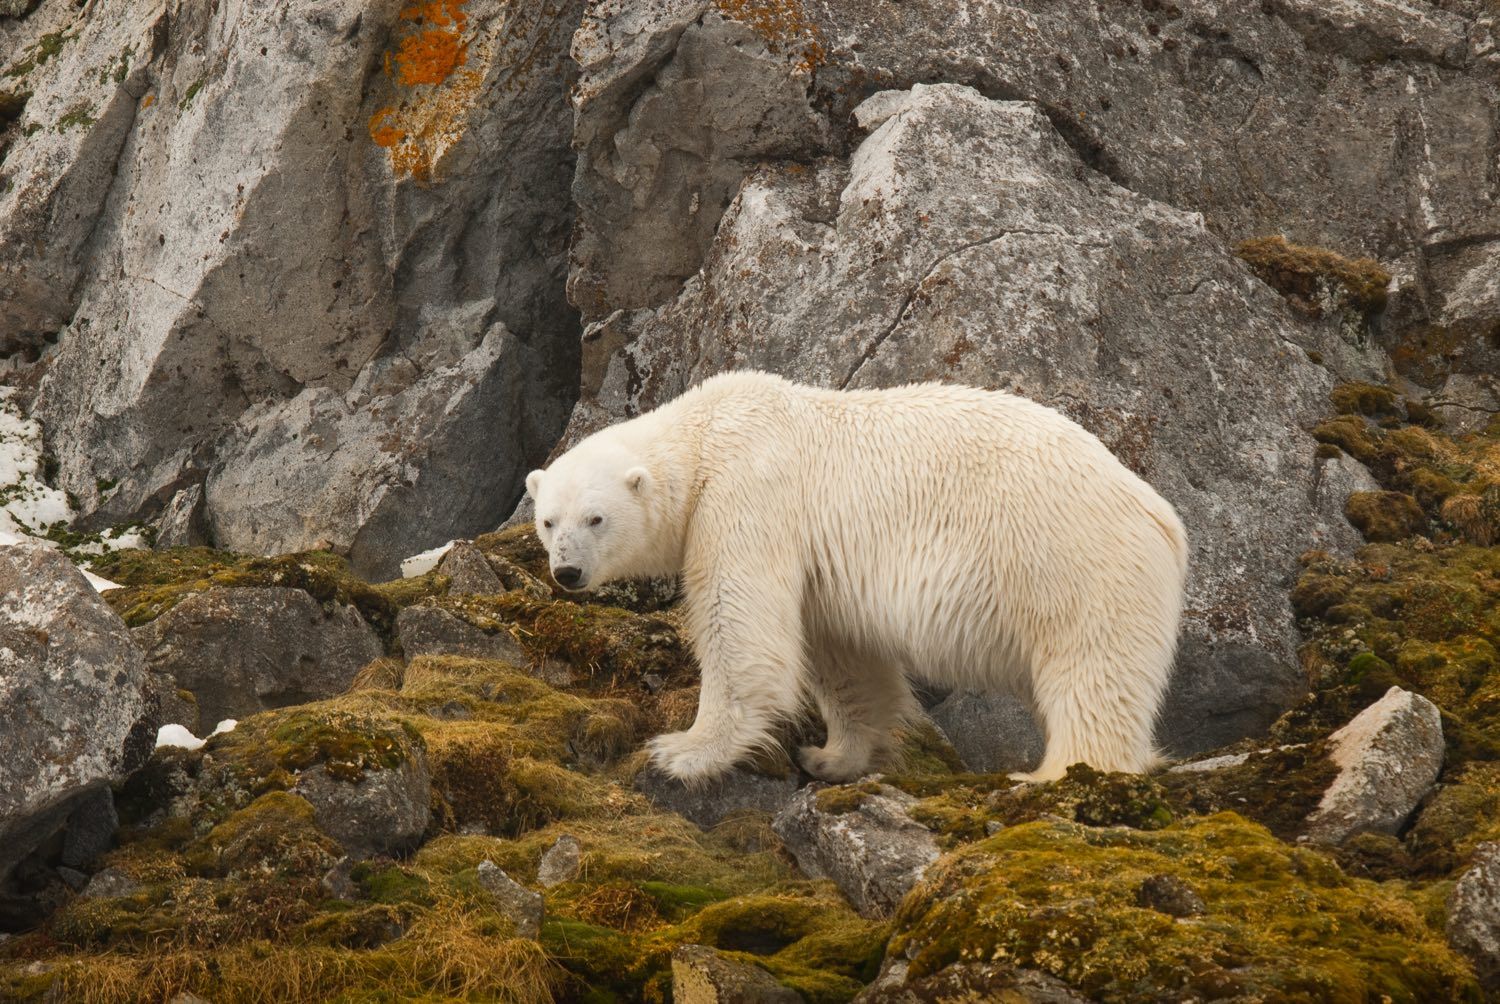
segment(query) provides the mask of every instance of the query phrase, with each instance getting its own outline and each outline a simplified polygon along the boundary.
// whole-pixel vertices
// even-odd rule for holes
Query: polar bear
[[[1172,668],[1187,566],[1187,535],[1173,507],[1083,428],[1053,409],[1014,395],[950,385],[920,384],[884,390],[833,391],[803,386],[758,371],[717,375],[658,409],[591,435],[526,481],[553,576],[567,590],[587,590],[621,577],[682,575],[686,627],[703,677],[693,726],[651,740],[651,758],[664,772],[688,782],[709,780],[772,739],[776,726],[814,703],[827,727],[826,745],[801,749],[802,766],[813,776],[836,782],[858,778],[892,751],[895,730],[921,713],[908,681],[968,690],[1008,690],[1030,699],[1046,734],[1046,755],[1026,780],[1056,780],[1076,761],[1106,770],[1142,772],[1157,764],[1152,727]]]

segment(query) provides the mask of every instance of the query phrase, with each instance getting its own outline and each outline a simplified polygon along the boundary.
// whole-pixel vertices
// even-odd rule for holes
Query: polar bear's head
[[[615,579],[640,574],[645,553],[649,550],[649,507],[653,484],[651,475],[632,452],[605,438],[591,437],[556,460],[547,470],[533,470],[526,479],[527,491],[535,503],[536,531],[548,553],[552,576],[564,588],[575,592],[593,588]]]

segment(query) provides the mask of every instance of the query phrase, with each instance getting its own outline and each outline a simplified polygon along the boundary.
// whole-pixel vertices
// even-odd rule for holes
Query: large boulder
[[[583,72],[576,92],[579,226],[569,287],[586,320],[667,301],[708,256],[715,222],[741,179],[767,158],[808,159],[807,151],[843,155],[858,139],[848,112],[874,91],[936,81],[966,84],[988,96],[1034,101],[1088,165],[1136,192],[1203,215],[1210,230],[1230,241],[1280,232],[1297,241],[1368,254],[1396,264],[1396,302],[1386,338],[1424,378],[1439,383],[1451,368],[1482,373],[1496,350],[1485,334],[1496,318],[1493,293],[1475,297],[1492,271],[1500,211],[1488,181],[1494,137],[1490,110],[1500,98],[1496,17],[1483,3],[1417,5],[1358,0],[1331,6],[1310,0],[1281,0],[1248,8],[1215,0],[1129,5],[1103,14],[1057,0],[1023,6],[992,0],[965,5],[959,21],[947,0],[895,4],[846,0],[777,5],[656,0],[593,4],[573,44]],[[1421,352],[1423,340],[1435,334],[1443,344],[1440,352]]]
[[[1306,320],[1250,272],[1204,224],[1204,218],[1133,193],[1089,168],[1037,104],[993,101],[967,86],[939,85],[874,96],[855,112],[870,133],[849,158],[762,168],[747,180],[721,222],[703,270],[673,300],[654,308],[616,312],[588,330],[585,396],[574,413],[570,439],[616,418],[650,409],[711,374],[748,365],[831,387],[878,387],[918,380],[945,380],[1009,390],[1060,408],[1086,426],[1179,508],[1192,546],[1189,593],[1176,676],[1157,736],[1174,753],[1212,748],[1264,728],[1306,689],[1295,659],[1297,636],[1287,594],[1301,552],[1311,547],[1350,548],[1359,540],[1341,511],[1350,490],[1371,484],[1365,471],[1348,459],[1319,457],[1307,429],[1325,412],[1335,372],[1373,376],[1381,357],[1349,334],[1347,319]]]
[[[42,353],[38,411],[62,480],[95,524],[154,518],[181,491],[208,480],[203,517],[220,546],[290,551],[320,539],[351,549],[361,571],[388,573],[403,554],[499,523],[520,493],[520,475],[551,446],[575,391],[578,324],[564,297],[571,169],[568,46],[583,0],[538,6],[481,0],[435,6],[408,0],[332,0],[294,9],[275,3],[177,7],[112,0],[85,6],[50,0],[32,16],[62,28],[0,61],[0,79],[22,94],[0,184],[0,352]],[[430,351],[433,327],[446,328],[442,359]]]
[[[0,548],[0,682],[0,731],[7,754],[0,758],[0,879],[41,843],[54,835],[75,811],[101,801],[100,790],[150,755],[151,741],[142,657],[124,624],[63,554],[48,546],[28,542]],[[75,854],[79,865],[100,849],[95,839],[89,851]],[[72,844],[81,849],[80,834]]]
[[[165,674],[196,698],[200,724],[207,728],[224,719],[245,717],[263,710],[335,696],[348,688],[359,669],[383,653],[379,638],[353,607],[335,604],[327,608],[301,589],[241,587],[209,590],[188,596],[160,617],[133,631],[152,673]]]

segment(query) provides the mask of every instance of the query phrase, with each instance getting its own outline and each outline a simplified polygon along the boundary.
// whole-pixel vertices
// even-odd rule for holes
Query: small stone
[[[86,898],[112,898],[130,895],[142,888],[140,884],[119,868],[109,867],[94,874],[83,889],[81,895]]]
[[[985,828],[987,836],[993,836],[1003,831],[1006,827],[1004,823],[996,820],[986,821]]]
[[[700,945],[680,945],[672,952],[672,998],[675,1004],[800,1004],[803,998],[796,992],[780,984],[771,974],[755,965],[727,958],[712,948]]]
[[[59,866],[56,870],[57,876],[70,888],[75,891],[80,891],[89,883],[89,876],[75,869],[65,866]]]
[[[491,861],[485,859],[478,867],[478,878],[481,885],[496,898],[502,910],[515,921],[517,935],[524,938],[536,939],[539,935],[544,912],[544,902],[541,895],[517,883]]]
[[[641,681],[646,690],[653,695],[659,693],[665,685],[666,681],[660,675],[652,673],[647,673],[642,676]]]
[[[551,888],[562,883],[574,880],[581,872],[581,846],[577,838],[569,834],[563,834],[544,854],[539,864],[537,880],[544,888]]]
[[[1330,737],[1330,757],[1340,770],[1309,819],[1306,838],[1315,843],[1336,844],[1361,831],[1396,834],[1437,779],[1443,761],[1444,743],[1439,710],[1430,700],[1394,686],[1383,697]]]
[[[1460,878],[1448,898],[1446,932],[1449,944],[1474,964],[1476,974],[1487,991],[1500,990],[1500,842],[1484,842],[1478,846],[1471,866]]]
[[[878,784],[871,789],[833,788],[815,784],[802,789],[776,817],[772,826],[805,875],[811,878],[830,878],[864,917],[887,917],[940,854],[933,833],[910,817],[908,811],[917,799],[892,787]],[[825,791],[837,794],[858,793],[855,804],[820,807],[819,795]]]
[[[742,767],[735,767],[720,778],[707,784],[688,786],[653,767],[647,767],[637,774],[634,784],[658,808],[677,813],[703,828],[713,827],[731,813],[745,809],[754,809],[774,813],[787,804],[798,788],[795,777],[775,777],[754,772]]]
[[[1143,881],[1137,892],[1136,899],[1137,905],[1176,917],[1200,916],[1208,909],[1203,900],[1189,884],[1178,877],[1166,874],[1157,874],[1149,877]]]
[[[483,554],[470,541],[455,541],[438,566],[438,573],[450,578],[449,595],[491,595],[505,592],[505,587]]]

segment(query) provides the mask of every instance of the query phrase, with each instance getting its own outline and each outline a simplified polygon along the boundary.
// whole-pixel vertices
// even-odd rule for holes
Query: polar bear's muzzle
[[[581,569],[571,565],[551,567],[551,573],[556,582],[565,589],[572,591],[581,591],[587,587],[587,578]]]

